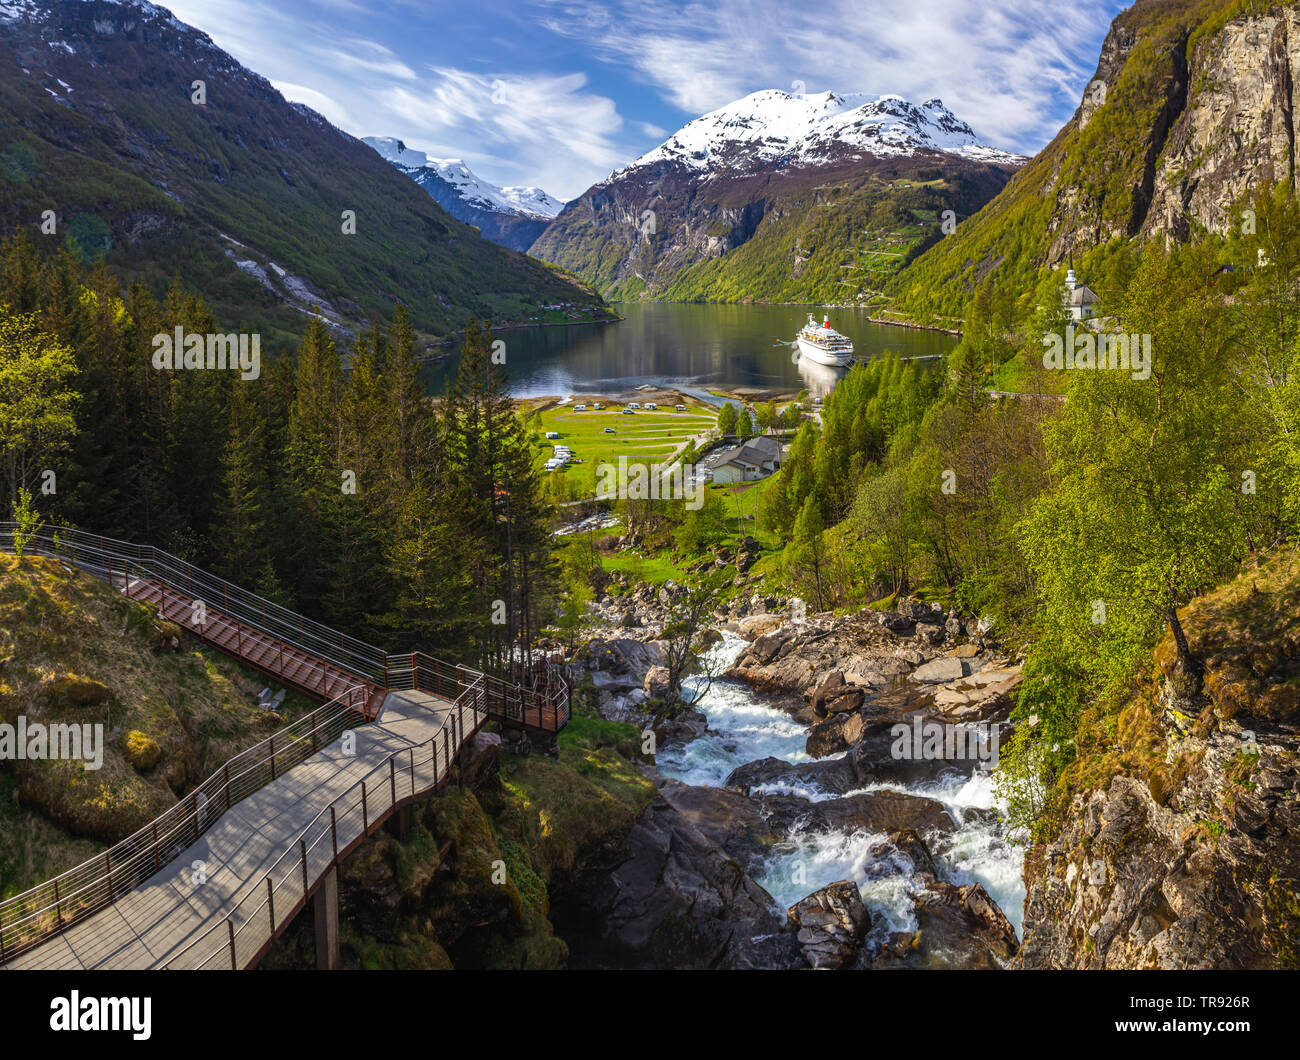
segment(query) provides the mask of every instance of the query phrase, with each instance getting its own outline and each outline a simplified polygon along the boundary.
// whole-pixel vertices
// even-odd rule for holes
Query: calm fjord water
[[[746,386],[809,390],[814,396],[828,391],[844,371],[793,360],[793,338],[811,312],[821,319],[821,307],[750,305],[632,303],[615,307],[626,319],[614,323],[522,329],[497,333],[506,344],[506,365],[513,395],[523,397],[621,390],[643,384],[683,387]],[[854,341],[859,361],[892,352],[905,357],[941,355],[955,346],[956,338],[945,334],[871,323],[859,309],[830,310],[831,325]],[[458,350],[452,356],[427,368],[430,392],[439,393],[458,360]]]

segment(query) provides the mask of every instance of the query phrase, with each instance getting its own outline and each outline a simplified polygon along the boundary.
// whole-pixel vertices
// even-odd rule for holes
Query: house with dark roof
[[[1094,316],[1096,303],[1098,298],[1095,292],[1088,286],[1079,282],[1071,264],[1068,269],[1065,284],[1066,289],[1063,298],[1063,305],[1072,320],[1078,322],[1086,320]]]
[[[713,465],[712,480],[716,485],[761,479],[772,473],[781,465],[782,449],[780,442],[768,436],[761,436],[752,439],[735,449],[722,453]]]

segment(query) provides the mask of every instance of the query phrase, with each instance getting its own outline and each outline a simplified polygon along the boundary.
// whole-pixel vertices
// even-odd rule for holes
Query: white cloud
[[[985,0],[821,0],[794,5],[784,0],[476,0],[473,12],[412,0],[247,0],[165,0],[179,18],[199,27],[242,62],[353,135],[393,135],[437,157],[461,157],[485,179],[501,185],[538,185],[566,199],[663,141],[678,124],[762,88],[898,93],[919,102],[936,95],[991,144],[1032,154],[1052,137],[1077,103],[1095,67],[1099,41],[1121,0],[1019,0],[996,6]],[[624,120],[618,109],[635,104],[635,120]]]
[[[595,181],[645,149],[641,140],[622,138],[623,121],[611,99],[590,90],[584,73],[473,72],[453,66],[429,67],[416,66],[382,42],[342,32],[312,11],[294,10],[260,0],[175,0],[170,4],[177,17],[201,29],[244,64],[267,77],[290,100],[305,103],[354,136],[397,136],[411,146],[439,157],[460,157],[485,179],[501,185],[537,185],[561,199],[575,197]],[[341,6],[359,10],[350,0],[338,0]]]
[[[586,42],[607,62],[631,67],[663,96],[689,115],[704,113],[764,87],[790,90],[799,81],[807,92],[834,90],[900,94],[919,102],[936,95],[993,144],[1033,153],[1055,134],[1095,68],[1098,43],[1117,7],[1106,0],[1084,0],[1063,5],[1056,0],[1018,0],[1012,5],[993,5],[984,0],[910,0],[905,4],[866,4],[858,0],[829,0],[813,5],[776,0],[724,0],[718,3],[649,3],[633,0],[598,5],[579,0],[536,0],[541,20],[549,30]]]

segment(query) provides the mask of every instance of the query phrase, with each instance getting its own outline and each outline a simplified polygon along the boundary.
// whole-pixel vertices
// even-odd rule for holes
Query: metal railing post
[[[229,945],[231,957],[231,964],[232,970],[238,970],[235,940],[235,932],[232,918],[228,917],[227,920],[229,936]]]

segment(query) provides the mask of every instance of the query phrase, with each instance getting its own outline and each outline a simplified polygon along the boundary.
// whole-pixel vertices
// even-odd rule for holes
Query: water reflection
[[[615,306],[626,318],[616,323],[525,329],[497,333],[506,344],[506,364],[513,394],[521,397],[624,390],[641,384],[692,387],[748,386],[796,391],[805,387],[816,395],[833,385],[835,370],[812,364],[800,366],[791,358],[791,341],[806,319],[808,307],[789,306],[640,303]],[[947,352],[956,342],[952,335],[873,324],[857,309],[829,310],[833,325],[853,340],[860,361],[892,351],[902,356],[933,356]],[[458,358],[456,350],[452,355],[425,370],[430,392],[440,393]],[[811,381],[808,376],[819,369],[832,374]]]

